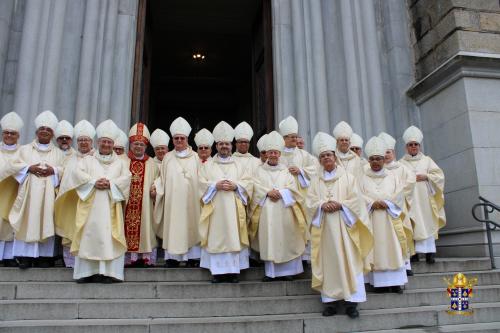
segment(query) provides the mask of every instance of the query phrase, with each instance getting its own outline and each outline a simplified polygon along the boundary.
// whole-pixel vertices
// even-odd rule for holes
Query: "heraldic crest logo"
[[[456,273],[453,278],[453,283],[447,278],[443,278],[447,285],[447,293],[450,299],[450,308],[447,312],[452,315],[470,315],[474,314],[469,301],[473,296],[473,288],[477,283],[477,278],[472,278],[468,279],[463,273]]]

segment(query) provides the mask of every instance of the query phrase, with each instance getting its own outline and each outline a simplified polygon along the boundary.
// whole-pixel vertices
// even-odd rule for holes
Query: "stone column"
[[[399,1],[364,0],[342,0],[338,1],[320,0],[273,0],[273,43],[275,78],[276,123],[288,115],[294,115],[299,122],[301,134],[305,136],[308,145],[317,131],[331,132],[336,123],[342,120],[349,122],[357,133],[367,138],[383,130],[399,137],[408,123],[413,106],[404,92],[411,83],[412,69],[406,6]],[[395,114],[405,114],[403,124],[396,127]],[[392,33],[397,30],[400,34]]]
[[[480,195],[500,205],[500,135],[498,128],[500,121],[500,3],[496,1],[454,1],[433,2],[414,0],[408,2],[413,24],[413,37],[417,82],[408,92],[418,103],[425,150],[444,170],[446,176],[445,199],[448,224],[440,234],[438,253],[443,255],[466,256],[487,256],[485,226],[472,219],[471,208]],[[500,232],[496,231],[493,235],[496,256],[500,256]]]
[[[136,16],[138,0],[39,0],[7,1],[1,4],[7,11],[0,10],[1,14],[7,17],[4,25],[0,26],[0,48],[5,42],[4,36],[6,26],[10,36],[7,49],[18,52],[14,60],[17,64],[15,73],[7,72],[8,61],[0,54],[0,77],[7,76],[15,82],[13,92],[13,102],[8,104],[10,90],[2,89],[1,115],[15,109],[25,120],[26,124],[22,137],[24,142],[33,136],[34,125],[33,120],[39,112],[50,108],[60,118],[74,123],[84,118],[97,125],[101,121],[111,117],[122,129],[127,130],[129,126],[136,25]],[[16,45],[15,27],[11,22],[16,13],[16,9],[21,10],[23,18],[20,39],[20,47]]]

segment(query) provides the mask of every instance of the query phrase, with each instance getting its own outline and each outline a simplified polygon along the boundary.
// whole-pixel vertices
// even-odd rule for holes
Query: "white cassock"
[[[74,184],[73,188],[77,193],[79,198],[76,216],[76,225],[71,245],[71,253],[75,255],[74,280],[98,274],[108,276],[120,280],[124,279],[124,255],[127,250],[127,246],[124,231],[123,207],[128,197],[131,175],[126,161],[118,157],[113,153],[109,155],[101,155],[95,152],[94,156],[86,156],[80,164],[73,177]],[[107,178],[110,182],[110,190],[99,190],[95,188],[95,182],[101,178]]]
[[[200,267],[209,269],[213,275],[224,274],[239,274],[241,270],[249,267],[249,244],[246,217],[246,206],[251,193],[250,176],[245,168],[230,157],[221,159],[217,154],[213,159],[203,164],[200,170],[200,191],[202,198],[202,210],[200,220],[200,234],[202,251],[201,256]],[[237,184],[237,189],[233,191],[218,191],[215,184],[222,179],[230,180]]]
[[[55,198],[55,190],[59,185],[64,157],[63,153],[51,143],[47,144],[41,144],[35,139],[32,143],[22,146],[19,150],[19,154],[12,162],[13,169],[16,170],[15,178],[19,184],[18,194],[9,215],[9,220],[15,231],[15,237],[13,247],[13,256],[18,257],[29,257],[33,258],[44,257],[53,257],[55,252],[54,204]],[[54,170],[54,175],[47,177],[39,177],[28,172],[30,166],[39,163],[43,166],[51,166]]]

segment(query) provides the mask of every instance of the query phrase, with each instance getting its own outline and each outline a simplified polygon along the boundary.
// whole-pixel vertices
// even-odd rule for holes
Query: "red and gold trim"
[[[137,123],[137,129],[136,134],[129,137],[129,141],[130,143],[138,141],[140,141],[146,144],[146,145],[149,144],[149,140],[144,136],[143,137],[144,129],[144,124],[142,123]]]

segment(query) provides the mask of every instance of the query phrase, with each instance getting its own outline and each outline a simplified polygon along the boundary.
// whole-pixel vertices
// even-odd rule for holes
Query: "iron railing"
[[[491,264],[492,269],[496,269],[493,247],[491,232],[496,230],[500,230],[500,223],[490,220],[490,214],[496,211],[500,213],[500,206],[499,206],[484,198],[479,196],[480,203],[475,204],[472,208],[472,215],[476,221],[486,224],[486,228],[488,244],[489,253]],[[478,208],[483,208],[483,218],[479,217],[477,211]]]

